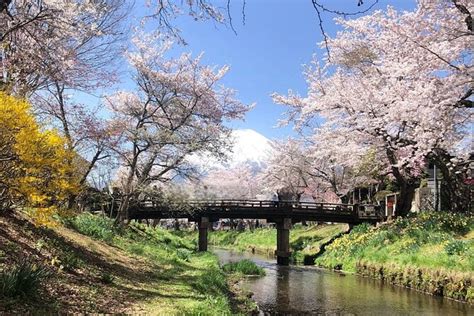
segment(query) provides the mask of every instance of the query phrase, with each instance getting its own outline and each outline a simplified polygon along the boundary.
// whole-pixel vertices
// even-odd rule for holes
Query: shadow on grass
[[[141,301],[165,299],[172,301],[180,299],[201,300],[208,296],[216,297],[226,295],[222,281],[216,273],[219,269],[214,265],[206,267],[207,259],[203,257],[209,254],[190,252],[190,262],[174,257],[173,249],[169,249],[170,257],[160,257],[159,251],[152,256],[146,253],[137,257],[148,258],[147,262],[130,260],[126,261],[132,254],[122,246],[97,241],[122,252],[123,258],[111,257],[113,261],[108,259],[95,247],[82,245],[54,230],[37,227],[27,220],[16,214],[2,215],[7,221],[0,224],[0,241],[5,240],[0,245],[0,249],[9,254],[0,263],[8,265],[17,262],[20,258],[31,257],[33,261],[39,264],[49,262],[59,253],[73,254],[82,260],[81,268],[58,272],[54,267],[54,278],[45,283],[45,287],[41,293],[41,300],[33,301],[4,300],[0,305],[0,314],[4,312],[14,314],[47,314],[64,312],[68,313],[101,312],[113,313],[120,312]],[[105,284],[101,279],[101,275],[111,274],[120,280]],[[142,269],[135,265],[143,262]],[[40,240],[44,242],[42,246],[37,246]]]
[[[301,236],[294,240],[290,243],[291,249],[293,249],[293,251],[300,251],[304,249],[307,245],[314,243],[323,239],[323,237],[316,235],[314,236]]]
[[[119,293],[109,292],[101,293],[101,297],[95,297],[94,293],[109,289],[101,281],[100,275],[108,273],[119,277],[132,284],[149,282],[156,274],[153,269],[144,264],[145,269],[141,270],[134,267],[127,267],[125,263],[110,262],[99,253],[77,244],[72,240],[61,235],[54,230],[37,227],[20,215],[11,213],[7,214],[0,214],[6,221],[0,224],[0,248],[5,254],[0,263],[6,267],[14,264],[26,258],[30,261],[40,265],[50,262],[60,253],[72,253],[83,261],[80,271],[70,270],[59,272],[56,267],[48,264],[54,276],[45,282],[40,294],[41,299],[30,298],[21,300],[0,298],[0,315],[3,312],[15,314],[30,313],[36,314],[36,311],[43,311],[38,314],[52,313],[63,310],[69,311],[107,310],[107,308],[127,305],[127,292]],[[168,277],[186,269],[182,265],[176,264],[174,269],[168,273]],[[41,239],[44,243],[42,247],[36,247]],[[86,306],[90,306],[98,306],[90,309]]]

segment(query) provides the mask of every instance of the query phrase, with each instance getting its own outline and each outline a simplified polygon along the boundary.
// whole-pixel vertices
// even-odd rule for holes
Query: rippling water
[[[332,315],[468,315],[474,315],[474,308],[470,305],[438,297],[434,297],[411,290],[382,283],[381,281],[350,275],[341,274],[312,267],[300,266],[293,266],[285,267],[276,265],[273,259],[269,259],[263,256],[246,253],[235,252],[219,249],[212,249],[223,263],[237,261],[245,258],[250,259],[265,268],[267,276],[256,279],[247,279],[242,285],[254,293],[253,298],[257,303],[262,313],[281,314],[305,314]]]

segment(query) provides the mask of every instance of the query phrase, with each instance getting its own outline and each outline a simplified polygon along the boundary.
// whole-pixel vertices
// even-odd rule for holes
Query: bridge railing
[[[184,202],[189,207],[197,209],[204,208],[208,209],[211,208],[244,208],[242,209],[251,208],[279,208],[289,210],[308,211],[333,212],[350,213],[354,212],[354,205],[349,204],[331,203],[302,202],[294,201],[255,200],[233,199],[224,199],[222,200],[191,200]]]
[[[191,200],[186,203],[193,206],[216,207],[247,207],[254,208],[271,207],[275,207],[276,205],[274,201],[262,200],[254,200],[232,199],[226,199],[222,200]]]
[[[314,213],[341,215],[352,216],[358,218],[377,218],[381,217],[380,210],[376,205],[362,205],[352,204],[330,203],[309,202],[287,201],[259,200],[231,199],[223,199],[221,200],[191,200],[161,204],[155,200],[150,200],[140,201],[139,207],[155,209],[160,211],[175,212],[182,212],[191,213],[202,210],[211,211],[229,211],[241,209],[254,209],[258,210],[273,209],[280,209],[286,211],[290,211],[309,214]]]
[[[189,205],[202,206],[212,206],[216,207],[225,206],[259,207],[286,207],[291,206],[292,208],[307,209],[315,208],[344,209],[349,209],[353,206],[351,204],[329,203],[302,202],[294,201],[286,201],[282,200],[278,201],[266,200],[250,200],[228,199],[223,200],[191,200],[187,202]]]
[[[285,207],[290,206],[294,208],[305,209],[317,208],[340,209],[350,209],[354,206],[352,204],[330,203],[308,202],[291,201],[291,200],[286,201],[284,200],[275,201],[271,200],[255,200],[233,199],[223,199],[221,200],[190,200],[179,202],[168,203],[165,205],[180,205],[203,206],[213,206],[217,207],[224,206],[232,206],[255,207]],[[139,202],[139,205],[147,207],[155,206],[161,204],[160,201],[150,200],[144,200]]]

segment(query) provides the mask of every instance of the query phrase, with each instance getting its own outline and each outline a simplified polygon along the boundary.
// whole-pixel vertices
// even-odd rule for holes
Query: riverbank
[[[218,256],[222,264],[239,261],[244,259],[251,260],[265,269],[266,275],[259,278],[248,278],[241,281],[241,287],[253,293],[252,299],[256,302],[261,312],[266,315],[409,315],[472,315],[472,307],[467,304],[434,296],[427,295],[401,287],[383,283],[374,279],[361,277],[354,274],[336,273],[327,269],[323,269],[312,266],[303,266],[299,265],[281,266],[277,265],[275,259],[264,255],[214,248],[213,252]]]
[[[248,230],[244,231],[213,231],[209,233],[209,244],[220,247],[234,250],[247,251],[268,255],[273,255],[276,248],[276,229],[272,228],[259,228],[252,231]],[[321,246],[328,242],[334,237],[348,230],[348,225],[343,224],[329,225],[305,226],[298,224],[291,229],[290,238],[290,246],[292,250],[292,258],[294,262],[303,263],[305,256],[312,256],[319,252]]]
[[[236,279],[227,277],[220,268],[216,256],[210,253],[196,253],[194,244],[165,230],[148,228],[138,224],[131,224],[125,228],[116,227],[109,219],[91,215],[83,214],[75,218],[69,218],[64,224],[50,229],[35,227],[26,216],[20,213],[2,213],[0,217],[0,268],[2,288],[0,303],[0,313],[38,313],[42,314],[67,313],[183,314],[219,315],[241,312],[248,302],[238,295],[232,295],[229,289]],[[22,267],[27,267],[27,278],[38,278],[33,289],[26,294],[21,292],[21,284],[17,282],[13,285],[20,288],[20,292],[7,291],[3,285],[8,276],[15,275],[13,269],[23,263]],[[46,272],[37,276],[38,270]]]
[[[443,296],[454,299],[474,303],[474,217],[450,213],[421,213],[410,218],[400,218],[392,222],[383,224],[378,227],[372,227],[368,225],[360,225],[356,227],[349,233],[336,240],[326,247],[326,251],[316,260],[316,264],[326,268],[353,272],[434,295]]]
[[[341,270],[383,280],[385,282],[410,288],[434,295],[442,296],[474,304],[474,217],[450,213],[421,213],[408,218],[401,218],[389,223],[385,223],[375,227],[365,224],[357,226],[348,234],[340,234],[347,230],[347,225],[322,225],[306,227],[295,225],[290,234],[290,242],[294,257],[298,263],[302,263],[304,256],[313,256],[317,266],[333,270]],[[211,244],[226,248],[272,255],[275,248],[276,233],[275,229],[258,229],[251,232],[222,231],[210,232],[209,239]],[[327,246],[322,254],[317,255],[319,248],[338,234],[341,235]]]

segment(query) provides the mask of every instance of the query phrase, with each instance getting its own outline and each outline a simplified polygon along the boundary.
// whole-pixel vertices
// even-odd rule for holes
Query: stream
[[[275,259],[256,254],[236,252],[213,247],[212,251],[218,256],[221,263],[233,262],[248,258],[266,270],[266,276],[259,278],[249,278],[243,281],[242,287],[255,293],[253,298],[257,303],[262,314],[306,314],[329,315],[429,315],[474,315],[474,308],[467,304],[439,297],[435,297],[400,287],[384,284],[380,281],[349,274],[344,274],[307,266],[278,266]]]

